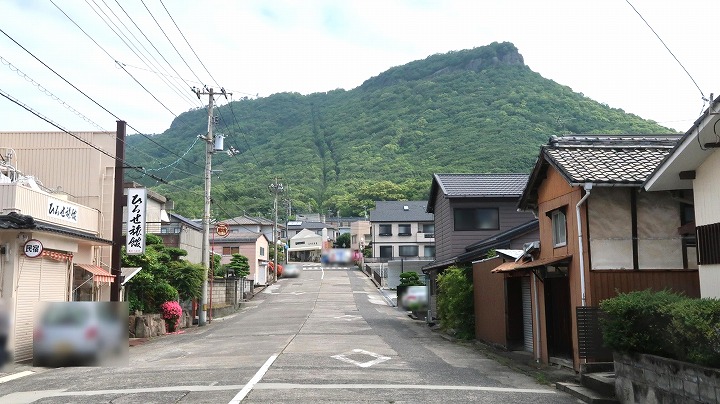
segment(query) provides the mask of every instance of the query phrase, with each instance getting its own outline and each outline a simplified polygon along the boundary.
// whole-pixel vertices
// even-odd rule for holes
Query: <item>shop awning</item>
[[[541,267],[550,266],[554,266],[561,263],[566,263],[570,261],[573,255],[564,255],[566,256],[542,258],[530,261],[525,259],[516,262],[512,261],[501,264],[491,271],[493,273],[506,273],[521,270],[530,270]]]
[[[79,264],[75,263],[74,266],[85,270],[91,273],[93,277],[93,282],[98,283],[110,283],[114,281],[115,276],[110,274],[108,271],[101,267],[95,265],[87,264]]]

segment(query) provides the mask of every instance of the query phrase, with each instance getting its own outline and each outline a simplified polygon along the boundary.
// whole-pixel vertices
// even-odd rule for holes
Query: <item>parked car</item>
[[[420,311],[427,310],[428,299],[427,294],[427,290],[426,286],[409,286],[401,298],[401,304],[404,309],[410,311]]]
[[[65,302],[61,303],[50,303],[41,308],[38,322],[36,323],[33,335],[33,365],[38,366],[93,366],[120,363],[127,360],[128,338],[127,315],[128,311],[126,303],[108,302]]]
[[[302,270],[302,268],[301,264],[297,264],[289,263],[284,266],[282,274],[283,279],[284,278],[294,278],[299,276]]]

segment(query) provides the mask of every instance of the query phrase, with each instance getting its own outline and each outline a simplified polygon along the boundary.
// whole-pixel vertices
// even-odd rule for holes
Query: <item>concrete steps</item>
[[[570,383],[560,382],[556,384],[557,389],[568,393],[586,403],[593,404],[610,404],[619,403],[619,401],[612,396],[605,396],[589,388],[576,383]]]
[[[620,403],[615,397],[615,377],[614,372],[599,372],[593,373],[580,374],[580,384],[574,383],[556,383],[557,389],[566,392],[587,403],[596,404],[603,404]]]

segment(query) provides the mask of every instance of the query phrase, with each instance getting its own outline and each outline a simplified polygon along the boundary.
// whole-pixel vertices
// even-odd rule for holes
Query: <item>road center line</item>
[[[237,395],[231,400],[230,400],[228,404],[239,404],[252,389],[262,378],[274,361],[277,359],[278,355],[277,354],[271,356],[257,372],[253,377]]]

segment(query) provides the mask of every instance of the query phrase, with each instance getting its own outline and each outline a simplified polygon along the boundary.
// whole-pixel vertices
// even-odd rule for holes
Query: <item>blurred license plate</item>
[[[59,343],[54,346],[54,353],[58,355],[62,355],[71,353],[73,352],[73,348],[71,344],[65,343]]]

